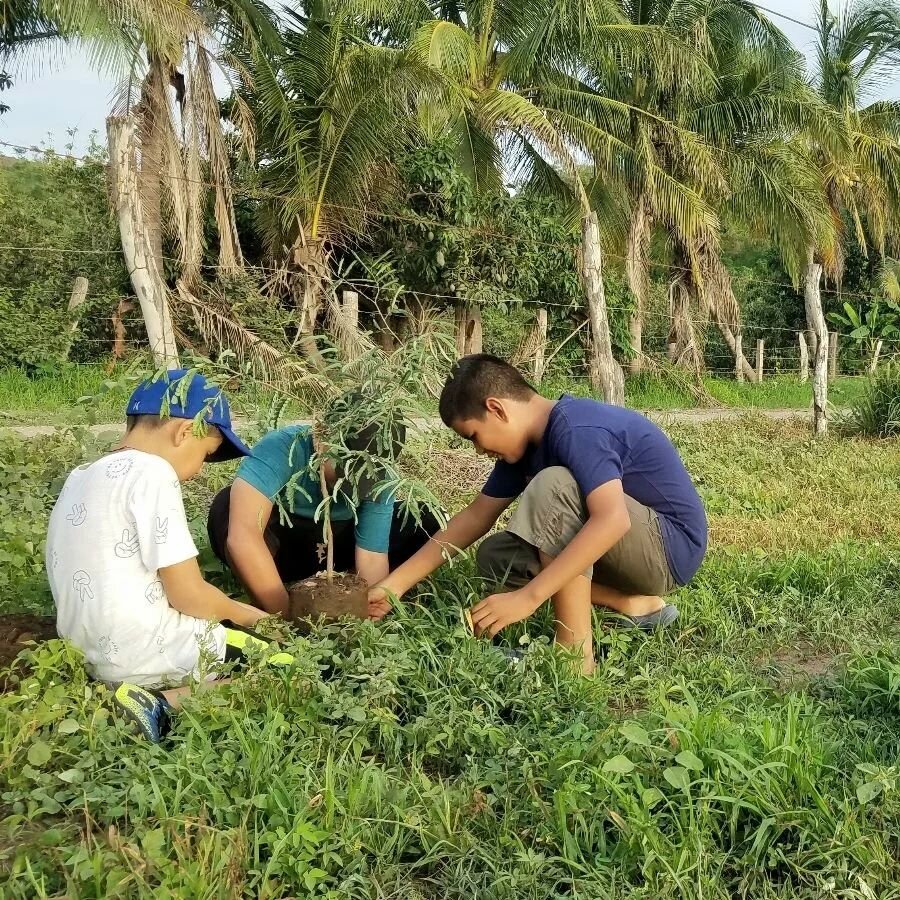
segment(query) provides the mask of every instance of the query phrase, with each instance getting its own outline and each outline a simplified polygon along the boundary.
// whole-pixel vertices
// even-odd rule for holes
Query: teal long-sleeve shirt
[[[309,426],[289,426],[266,434],[252,449],[252,454],[242,461],[237,471],[237,477],[251,485],[273,502],[277,499],[293,515],[312,519],[323,498],[318,480],[311,477],[307,471],[309,460],[314,452],[312,433]],[[394,496],[385,491],[376,498],[364,498],[356,510],[344,495],[331,504],[331,517],[335,522],[356,519],[355,530],[356,546],[372,552],[387,553],[394,508]],[[294,490],[288,493],[286,486],[299,473]]]

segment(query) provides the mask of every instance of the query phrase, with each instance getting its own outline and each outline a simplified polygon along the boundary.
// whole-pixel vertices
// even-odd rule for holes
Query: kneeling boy
[[[180,485],[197,475],[205,464],[245,456],[250,452],[232,431],[228,399],[199,374],[173,369],[165,377],[141,383],[128,401],[126,437],[116,450],[70,472],[50,517],[46,550],[46,568],[57,611],[57,633],[83,651],[90,676],[115,686],[115,701],[135,720],[149,739],[157,741],[168,726],[169,711],[186,688],[162,691],[152,690],[200,677],[201,657],[220,662],[233,659],[248,642],[264,643],[246,632],[218,625],[223,619],[249,628],[266,613],[232,599],[204,580],[197,562],[197,550],[189,530]],[[198,432],[193,419],[203,422]]]
[[[309,472],[309,462],[315,451],[313,432],[309,425],[292,425],[267,433],[254,447],[249,457],[239,465],[234,483],[220,491],[213,500],[208,517],[208,533],[212,549],[221,561],[230,566],[259,606],[272,613],[287,613],[288,603],[286,584],[312,576],[324,566],[319,550],[323,540],[322,522],[315,517],[323,498],[320,481]],[[419,523],[402,514],[391,491],[378,489],[380,480],[375,474],[361,480],[355,498],[340,490],[330,510],[336,569],[355,572],[372,586],[421,548],[440,527],[432,515],[424,513]],[[405,438],[405,429],[397,426],[389,448],[378,449],[378,426],[367,426],[346,440],[348,449],[371,457],[373,471],[383,470],[385,462],[398,458]],[[332,491],[342,476],[331,461],[324,464],[326,487]]]
[[[702,502],[674,446],[658,427],[634,411],[567,395],[554,402],[537,394],[514,367],[495,357],[482,353],[458,361],[439,398],[442,421],[484,453],[498,460],[480,495],[410,560],[394,571],[370,594],[370,614],[377,619],[390,610],[388,595],[401,596],[448,558],[482,538],[517,497],[521,498],[506,530],[487,538],[477,550],[479,572],[514,588],[511,592],[493,594],[471,609],[475,632],[493,637],[505,626],[528,617],[549,598],[553,602],[558,643],[582,650],[584,672],[594,671],[590,607],[602,605],[619,613],[623,624],[648,630],[670,624],[678,613],[661,598],[692,579],[703,559],[707,542],[707,521]]]

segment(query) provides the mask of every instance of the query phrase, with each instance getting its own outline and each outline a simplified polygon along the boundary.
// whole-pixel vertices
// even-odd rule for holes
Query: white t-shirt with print
[[[148,686],[175,684],[197,673],[202,647],[214,659],[224,659],[225,635],[223,626],[182,614],[170,606],[157,570],[194,558],[198,552],[188,528],[180,484],[175,470],[162,457],[134,450],[122,450],[71,471],[50,517],[46,550],[46,565],[52,594],[57,605],[57,632],[84,652],[89,672],[100,681],[125,681]]]

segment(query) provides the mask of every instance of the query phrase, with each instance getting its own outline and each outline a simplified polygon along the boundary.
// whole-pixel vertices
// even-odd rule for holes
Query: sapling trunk
[[[330,515],[330,508],[331,502],[325,474],[325,459],[321,453],[321,444],[317,448],[320,458],[319,470],[320,488],[323,496],[324,512],[324,539],[326,551],[326,576],[328,583],[332,583],[334,574],[334,558],[333,533]]]

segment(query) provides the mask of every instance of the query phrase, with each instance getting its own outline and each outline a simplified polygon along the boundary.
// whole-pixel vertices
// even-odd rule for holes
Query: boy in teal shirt
[[[322,521],[313,521],[323,496],[318,479],[309,474],[308,463],[315,451],[311,427],[296,424],[269,433],[260,440],[239,467],[234,483],[216,496],[209,512],[208,529],[211,546],[218,557],[232,568],[259,606],[271,613],[286,613],[288,598],[285,584],[310,576],[323,567],[317,550],[323,539]],[[425,513],[419,526],[397,514],[393,495],[387,491],[375,492],[376,482],[371,479],[360,484],[357,501],[342,492],[331,508],[336,570],[353,571],[371,585],[383,579],[391,569],[409,558],[439,527],[437,521]],[[371,428],[346,441],[350,450],[368,451],[375,443]],[[339,477],[332,463],[325,463],[326,486],[331,490]],[[395,434],[393,454],[398,455],[406,434]],[[276,505],[280,504],[289,515],[284,522]]]

